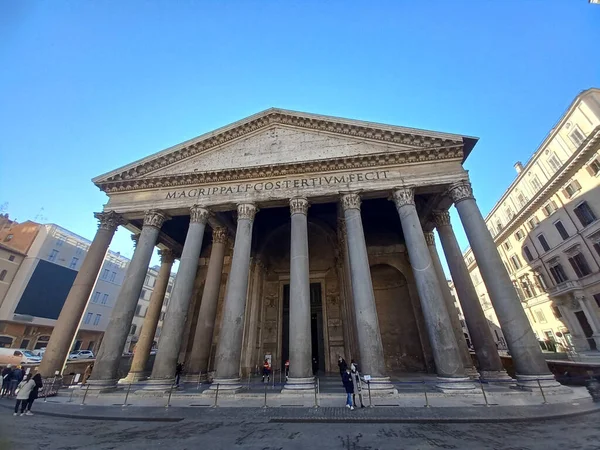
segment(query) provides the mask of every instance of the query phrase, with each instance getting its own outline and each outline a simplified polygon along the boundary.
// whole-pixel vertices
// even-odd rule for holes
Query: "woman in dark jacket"
[[[346,402],[346,406],[352,410],[354,410],[354,407],[352,403],[352,396],[354,392],[354,385],[352,380],[352,376],[349,368],[347,366],[345,371],[342,375],[342,379],[347,396]]]
[[[31,408],[34,401],[34,400],[38,398],[39,389],[43,387],[43,383],[41,375],[38,373],[32,377],[35,384],[29,396],[27,404],[27,410],[26,415],[33,415],[33,413],[31,413]]]
[[[348,367],[346,361],[341,357],[343,356],[339,356],[338,359],[338,365],[340,373],[340,377],[341,376],[343,380],[343,378],[347,368]]]

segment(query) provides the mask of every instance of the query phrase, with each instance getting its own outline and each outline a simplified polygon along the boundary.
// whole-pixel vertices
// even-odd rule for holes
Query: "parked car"
[[[41,356],[37,356],[29,350],[24,349],[0,348],[0,365],[5,365],[10,364],[14,365],[25,364],[37,364],[41,362]]]
[[[45,347],[40,349],[35,349],[31,351],[35,356],[39,356],[42,359],[46,349]]]
[[[91,359],[92,359],[96,358],[92,351],[88,350],[77,350],[79,351],[74,351],[69,354],[68,359],[69,360]]]

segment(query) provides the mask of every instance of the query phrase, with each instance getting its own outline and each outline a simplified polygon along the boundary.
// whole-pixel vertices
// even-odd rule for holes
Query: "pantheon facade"
[[[96,213],[100,226],[59,318],[39,371],[47,377],[61,370],[110,241],[118,225],[134,233],[135,251],[97,357],[89,385],[104,389],[114,388],[119,380],[118,367],[154,247],[159,247],[162,262],[159,276],[141,332],[128,379],[138,381],[151,390],[172,382],[178,361],[185,361],[184,375],[194,378],[213,371],[213,385],[234,392],[241,387],[240,378],[260,368],[267,357],[277,370],[290,360],[290,376],[283,390],[293,393],[313,388],[314,373],[336,372],[338,356],[359,361],[364,375],[370,375],[372,389],[393,390],[389,377],[410,373],[436,373],[442,388],[469,389],[469,378],[499,379],[507,378],[452,227],[463,226],[505,335],[516,370],[516,383],[525,387],[540,379],[548,387],[557,385],[547,366],[536,339],[475,200],[464,163],[478,140],[472,137],[274,109],[269,109],[95,178],[93,182],[110,197],[102,212]],[[437,252],[443,251],[448,261],[478,361],[474,367]],[[151,371],[144,372],[156,330],[173,259],[179,259],[179,268],[160,334],[159,345]],[[448,209],[456,206],[462,223],[450,224]],[[439,245],[434,240],[433,229],[438,229]]]

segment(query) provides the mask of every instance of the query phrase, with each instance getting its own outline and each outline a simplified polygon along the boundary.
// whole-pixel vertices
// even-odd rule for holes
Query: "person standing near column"
[[[290,199],[291,227],[290,275],[289,326],[290,375],[284,389],[290,391],[302,391],[314,388],[314,380],[311,362],[312,354],[309,269],[308,232],[307,216],[309,205],[307,198],[298,197]]]
[[[88,383],[91,389],[113,388],[116,384],[119,365],[124,348],[147,271],[162,225],[169,218],[163,211],[151,210],[146,212],[141,233],[131,261],[114,307],[98,353],[94,369]]]
[[[118,226],[125,223],[123,217],[112,211],[93,214],[99,221],[99,227],[70,290],[52,333],[39,368],[39,373],[45,378],[54,376],[56,371],[62,371],[87,303],[111,241]]]
[[[449,188],[449,194],[456,207],[495,311],[506,339],[515,367],[518,384],[522,387],[536,387],[539,378],[543,386],[556,387],[560,386],[556,381],[550,371],[508,274],[501,259],[496,246],[477,205],[469,181],[464,180],[453,184]]]
[[[398,187],[393,193],[393,199],[399,215],[403,233],[418,292],[435,362],[438,377],[442,382],[437,387],[443,390],[468,389],[474,389],[474,385],[466,382],[465,372],[455,336],[451,326],[447,308],[444,302],[438,278],[432,263],[431,256],[427,247],[420,220],[415,206],[414,195],[414,187]]]
[[[175,369],[177,365],[181,342],[187,314],[195,279],[202,245],[205,227],[209,216],[209,210],[195,204],[190,210],[190,222],[183,250],[170,301],[163,324],[156,357],[148,387],[152,385],[165,386],[164,380],[168,380],[171,384],[175,377]]]
[[[257,208],[253,203],[242,203],[237,206],[238,217],[234,248],[223,308],[223,316],[215,360],[216,364],[216,375],[210,389],[216,389],[219,384],[219,389],[234,392],[241,388],[239,373],[245,308],[248,285],[253,223]]]

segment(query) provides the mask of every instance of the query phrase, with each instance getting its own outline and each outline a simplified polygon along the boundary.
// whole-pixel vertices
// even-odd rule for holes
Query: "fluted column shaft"
[[[52,377],[56,371],[61,372],[70,350],[71,345],[75,336],[92,290],[117,227],[124,222],[121,216],[111,211],[103,213],[96,213],[95,217],[100,221],[99,227],[70,290],[52,333],[41,363],[38,370],[43,377]]]
[[[207,372],[212,344],[219,295],[221,283],[227,239],[227,232],[225,228],[218,227],[213,229],[212,246],[205,283],[198,318],[191,354],[187,366],[187,375],[192,375]]]
[[[151,350],[160,316],[174,261],[174,256],[172,250],[160,250],[161,264],[154,288],[151,296],[135,351],[130,371],[125,380],[136,381],[143,378],[144,372]]]
[[[157,352],[152,372],[151,379],[155,380],[174,379],[185,323],[195,279],[202,245],[205,227],[209,216],[209,210],[195,204],[190,210],[190,222],[170,300],[163,324]]]
[[[222,321],[216,355],[216,375],[212,386],[220,384],[222,389],[239,389],[239,372],[242,343],[244,318],[248,284],[253,223],[257,208],[252,203],[239,204],[237,209],[238,219],[231,268],[227,284],[224,302]]]
[[[361,357],[362,373],[374,377],[385,377],[385,365],[382,342],[378,320],[369,262],[361,216],[360,206],[361,202],[360,197],[356,192],[342,195],[341,200],[344,212],[350,267],[350,272],[359,348]]]
[[[503,366],[497,350],[493,336],[488,324],[476,291],[472,281],[450,221],[449,212],[435,212],[434,219],[458,297],[462,307],[468,329],[479,364],[479,369],[483,378],[493,378],[504,372]]]
[[[445,304],[447,309],[450,321],[458,347],[462,362],[466,373],[474,372],[473,362],[470,355],[459,318],[457,312],[452,295],[450,291],[436,247],[434,233],[432,232],[426,232],[425,237],[435,271],[437,275]]]
[[[114,307],[98,353],[92,374],[89,381],[91,385],[111,385],[116,382],[119,364],[131,325],[148,268],[161,227],[167,217],[163,212],[152,210],[146,213],[141,233],[131,261]]]
[[[464,181],[452,184],[448,192],[455,204],[481,274],[508,345],[515,367],[517,375],[533,376],[550,375],[549,369],[508,274],[498,252],[496,245],[489,231],[473,196],[469,181]]]
[[[465,377],[465,373],[455,336],[450,323],[449,317],[440,286],[425,239],[414,201],[414,190],[409,187],[398,188],[393,193],[393,199],[399,214],[403,232],[419,296],[436,366],[437,374],[441,377],[448,378]]]
[[[290,202],[291,222],[290,278],[289,327],[289,350],[290,368],[289,379],[286,385],[286,389],[312,388],[312,355],[310,293],[307,215],[309,204],[307,198],[292,198]]]

